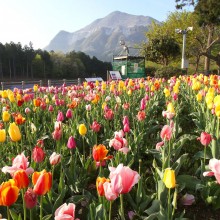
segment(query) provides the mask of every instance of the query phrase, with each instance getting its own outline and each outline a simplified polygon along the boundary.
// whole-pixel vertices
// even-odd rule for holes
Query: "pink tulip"
[[[212,171],[205,172],[204,171],[203,176],[215,176],[216,179],[219,184],[220,184],[220,160],[218,160],[214,158],[212,159],[210,159],[209,164],[209,169]]]
[[[56,153],[57,152],[53,152],[49,159],[50,160],[50,164],[53,165],[54,165],[58,164],[61,160],[61,155]]]
[[[212,139],[211,135],[205,132],[202,132],[200,137],[197,139],[200,140],[201,144],[205,146],[208,146],[212,140]]]
[[[74,220],[75,218],[75,204],[71,203],[67,204],[65,203],[59,207],[55,212],[55,220]]]
[[[64,117],[63,113],[60,111],[59,110],[57,117],[57,121],[60,122],[64,121],[65,118]]]
[[[123,138],[117,137],[113,138],[115,139],[110,140],[109,145],[109,146],[115,148],[113,149],[118,150],[124,147],[127,147],[127,140]]]
[[[115,200],[118,196],[118,194],[114,192],[112,185],[110,182],[106,181],[103,185],[103,187],[106,199],[109,201],[111,201]]]
[[[34,172],[34,169],[32,167],[28,167],[29,165],[28,159],[25,157],[24,153],[22,153],[18,155],[13,159],[12,166],[10,166],[12,167],[6,166],[2,168],[2,172],[6,173],[10,173],[13,177],[13,175],[17,170],[25,170],[25,171],[27,174],[28,175]]]
[[[186,206],[192,205],[195,201],[195,197],[193,195],[189,194],[186,193],[181,199],[181,203],[184,205],[188,205]]]
[[[76,144],[75,140],[73,136],[70,136],[67,143],[67,147],[70,149],[75,149],[76,148]]]
[[[66,117],[69,119],[73,117],[73,114],[71,109],[68,109],[66,113]]]
[[[124,194],[130,192],[130,191],[135,184],[138,183],[139,179],[140,179],[140,175],[135,171],[126,166],[123,166],[123,164],[120,164],[116,167],[118,168],[110,167],[109,168],[110,172],[110,176],[111,184],[113,188],[113,191],[117,194]]]
[[[124,116],[123,121],[123,125],[128,124],[129,126],[129,120],[128,116]]]
[[[165,125],[162,129],[161,134],[160,132],[160,137],[164,140],[169,141],[171,139],[172,135],[172,129],[169,125]]]
[[[123,129],[125,133],[129,133],[130,131],[130,129],[129,124],[125,124]]]
[[[112,120],[114,116],[114,114],[112,110],[110,109],[106,109],[108,110],[105,110],[104,116],[106,120]]]
[[[159,152],[160,149],[164,144],[163,140],[162,142],[158,142],[156,145],[156,150],[158,150]]]
[[[144,98],[141,100],[140,109],[141,111],[145,110],[146,106],[146,100]]]
[[[91,126],[90,126],[93,131],[97,133],[98,132],[100,131],[101,127],[101,125],[96,121],[94,121]]]
[[[25,113],[28,114],[31,112],[30,108],[26,107],[28,108],[25,108]]]
[[[48,110],[49,112],[53,112],[54,110],[54,109],[52,105],[49,105]]]

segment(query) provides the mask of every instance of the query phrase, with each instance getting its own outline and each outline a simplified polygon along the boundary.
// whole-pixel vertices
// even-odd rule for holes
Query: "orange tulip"
[[[19,113],[17,114],[16,114],[14,119],[16,124],[19,125],[23,124],[24,122],[25,124],[26,119]]]
[[[13,180],[14,179],[16,183],[18,188],[20,189],[25,188],[27,188],[29,184],[29,179],[27,173],[26,174],[25,170],[19,170],[15,172],[13,176]]]
[[[106,158],[106,156],[108,152],[108,151],[104,145],[102,144],[98,144],[100,145],[95,145],[93,148],[93,159],[98,162],[100,162],[104,160],[110,159],[113,157],[111,156],[107,156]]]
[[[44,195],[49,191],[50,191],[52,184],[52,177],[51,172],[47,172],[44,168],[44,170],[40,172],[34,172],[32,176],[32,180],[34,187],[33,191],[38,195]]]
[[[104,196],[105,194],[104,190],[103,185],[105,182],[110,182],[110,179],[106,179],[105,177],[98,177],[96,181],[96,185],[97,191],[100,196]]]
[[[18,197],[19,191],[19,189],[16,184],[15,180],[11,179],[9,181],[5,182],[3,182],[0,186],[0,206],[10,206],[16,202]]]

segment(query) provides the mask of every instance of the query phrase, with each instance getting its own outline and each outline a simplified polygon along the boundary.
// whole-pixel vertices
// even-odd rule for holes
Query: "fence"
[[[5,82],[1,82],[1,90],[17,88],[23,89],[32,88],[34,84],[37,84],[41,86],[49,86],[47,87],[54,86],[60,86],[64,84],[64,82],[67,86],[70,85],[80,85],[83,81],[83,79],[79,78],[78,79],[68,80],[65,79],[61,80],[41,80],[29,81]]]

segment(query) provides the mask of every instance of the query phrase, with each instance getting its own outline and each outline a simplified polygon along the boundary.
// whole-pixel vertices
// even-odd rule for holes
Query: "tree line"
[[[153,23],[150,30],[146,34],[146,41],[142,45],[143,50],[142,52],[146,57],[146,59],[155,63],[165,66],[179,64],[181,58],[181,54],[183,42],[183,35],[176,33],[174,29],[185,30],[189,27],[193,27],[193,31],[187,31],[185,54],[190,63],[194,66],[196,73],[198,70],[199,66],[203,66],[204,71],[210,71],[210,60],[217,68],[219,72],[220,68],[220,0],[175,0],[176,6],[178,10],[169,14],[167,20],[161,24]],[[191,12],[183,10],[186,5],[192,5],[194,10]]]
[[[56,79],[72,79],[90,77],[101,77],[106,80],[107,71],[112,69],[111,63],[107,62],[103,62],[99,60],[95,57],[91,57],[82,52],[78,52],[72,51],[68,53],[64,54],[60,52],[48,51],[39,49],[34,51],[32,42],[27,45],[23,46],[19,43],[10,42],[4,44],[0,43],[0,79],[49,79],[47,78]]]

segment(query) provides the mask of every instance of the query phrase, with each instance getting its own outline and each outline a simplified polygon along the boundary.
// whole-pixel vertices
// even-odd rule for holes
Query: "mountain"
[[[65,31],[60,31],[51,41],[48,46],[44,49],[48,51],[61,51],[65,53],[72,51],[81,51],[91,56],[94,56],[103,61],[111,61],[113,56],[123,53],[123,47],[119,45],[120,40],[124,40],[128,47],[133,47],[141,42],[146,40],[145,33],[153,21],[159,24],[159,22],[151,17],[147,16],[143,16],[131,15],[123,12],[115,11],[103,18],[98,19],[93,22],[85,27],[79,30],[72,33]],[[137,53],[139,51],[137,49],[133,49],[133,53]]]

